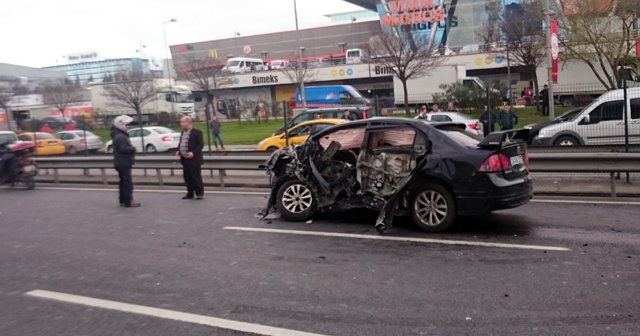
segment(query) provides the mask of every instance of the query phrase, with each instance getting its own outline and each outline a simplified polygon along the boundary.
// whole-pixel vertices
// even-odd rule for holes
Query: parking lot
[[[382,237],[372,227],[377,214],[364,211],[325,215],[307,223],[291,223],[276,219],[261,221],[255,215],[266,203],[264,191],[211,191],[204,201],[181,201],[182,189],[139,189],[135,195],[144,207],[137,209],[118,209],[114,189],[78,187],[43,187],[33,191],[0,189],[0,298],[0,335],[437,335],[637,335],[640,318],[640,199],[537,198],[524,207],[483,217],[461,218],[450,232],[430,235],[415,228],[408,219],[397,218],[394,229]]]

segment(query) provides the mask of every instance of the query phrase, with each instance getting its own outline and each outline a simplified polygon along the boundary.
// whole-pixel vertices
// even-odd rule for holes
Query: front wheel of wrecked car
[[[423,230],[430,232],[442,232],[448,229],[454,223],[456,215],[456,205],[452,194],[448,189],[438,184],[429,183],[419,187],[413,192],[409,206],[412,220]]]
[[[306,221],[312,218],[315,212],[317,204],[316,200],[312,191],[307,185],[297,180],[292,180],[282,185],[277,194],[277,205],[283,219],[290,221]]]

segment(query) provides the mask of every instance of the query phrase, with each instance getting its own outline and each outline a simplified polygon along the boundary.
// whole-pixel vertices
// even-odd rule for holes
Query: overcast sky
[[[134,57],[141,45],[145,45],[145,57],[164,58],[162,22],[176,17],[177,22],[166,25],[168,45],[232,37],[235,31],[248,35],[295,29],[293,0],[77,0],[1,0],[0,11],[0,62],[39,67],[67,63],[63,55],[88,51],[99,51],[102,58]],[[308,28],[331,24],[330,20],[323,15],[361,9],[342,0],[298,0],[298,11],[300,28]]]

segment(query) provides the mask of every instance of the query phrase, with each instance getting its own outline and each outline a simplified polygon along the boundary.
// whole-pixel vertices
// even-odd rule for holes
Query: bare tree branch
[[[177,68],[179,77],[183,78],[197,88],[198,91],[202,91],[205,95],[207,100],[207,108],[213,115],[217,114],[216,104],[214,104],[215,98],[215,91],[217,88],[217,81],[221,74],[220,69],[224,65],[211,60],[202,60],[194,58],[189,58],[187,62]]]
[[[73,85],[64,80],[60,80],[51,85],[45,86],[43,96],[45,103],[59,110],[62,117],[66,119],[65,112],[70,105],[77,102],[82,101],[83,97],[81,90],[78,86]]]
[[[438,49],[433,46],[430,37],[423,35],[413,35],[409,30],[385,30],[383,34],[373,38],[370,44],[371,58],[371,62],[387,68],[403,85],[405,113],[410,116],[410,111],[408,101],[408,96],[407,81],[412,78],[421,77],[427,74],[431,70],[444,62],[446,58],[442,56],[434,56],[434,52]]]
[[[132,109],[138,114],[142,114],[142,108],[147,104],[153,102],[156,98],[156,92],[152,78],[138,71],[130,71],[117,74],[118,81],[104,86],[104,96],[113,99],[112,105]]]
[[[621,87],[623,78],[619,67],[634,66],[634,58],[632,54],[635,41],[632,32],[634,25],[640,11],[637,0],[620,0],[614,1],[610,9],[597,0],[584,0],[582,1],[574,1],[575,8],[572,14],[565,16],[563,29],[567,32],[567,38],[562,40],[566,59],[578,60],[588,65],[596,77],[606,89],[610,90]]]

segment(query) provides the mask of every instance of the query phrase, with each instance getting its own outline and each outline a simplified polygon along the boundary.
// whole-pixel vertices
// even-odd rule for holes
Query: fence
[[[640,153],[530,153],[530,172],[545,172],[582,174],[583,173],[609,173],[611,181],[611,195],[616,197],[616,190],[614,181],[615,173],[635,173],[640,172]],[[111,157],[104,157],[82,158],[37,158],[40,169],[53,175],[53,182],[60,183],[60,170],[100,170],[100,183],[108,184],[107,170],[113,169]],[[206,157],[202,169],[209,172],[212,177],[214,170],[218,172],[219,183],[221,187],[225,187],[225,178],[227,171],[238,171],[253,172],[261,170],[260,166],[264,164],[267,158],[266,156],[223,156],[221,157]],[[154,172],[157,179],[157,185],[164,185],[166,175],[173,176],[175,170],[182,170],[179,159],[173,157],[145,157],[137,159],[134,169]]]

